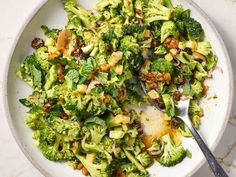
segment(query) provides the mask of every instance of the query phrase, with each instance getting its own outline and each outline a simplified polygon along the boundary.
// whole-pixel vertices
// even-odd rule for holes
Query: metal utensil
[[[209,149],[201,137],[196,130],[192,124],[192,123],[188,114],[190,99],[185,99],[187,100],[180,100],[178,103],[177,108],[179,109],[179,113],[178,117],[184,122],[189,129],[196,141],[202,151],[208,162],[208,163],[211,168],[213,172],[216,177],[228,177],[228,176],[221,166],[217,161],[214,156]],[[145,94],[147,93],[143,82],[141,80],[140,83],[143,91]],[[162,111],[155,102],[153,102],[153,107],[154,105],[157,109]]]

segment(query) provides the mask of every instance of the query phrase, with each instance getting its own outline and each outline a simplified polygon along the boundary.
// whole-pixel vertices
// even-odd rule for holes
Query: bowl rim
[[[7,88],[8,80],[8,73],[10,65],[11,60],[13,56],[15,49],[22,34],[26,27],[31,21],[34,16],[38,13],[41,8],[45,6],[48,0],[42,0],[36,7],[32,9],[30,13],[20,27],[17,33],[17,36],[11,46],[6,58],[4,70],[3,83],[3,93],[2,97],[3,107],[3,113],[4,117],[6,117],[8,125],[13,136],[16,142],[20,149],[33,166],[43,175],[46,177],[52,177],[41,165],[37,163],[34,159],[29,153],[25,147],[25,146],[20,140],[19,136],[16,131],[13,121],[11,117],[10,112],[8,100],[8,92]],[[187,0],[188,4],[197,10],[200,15],[205,18],[206,21],[209,25],[215,34],[222,48],[229,74],[229,80],[233,81],[233,73],[232,66],[228,52],[224,42],[221,36],[217,30],[215,26],[209,17],[201,8],[201,7],[191,0]],[[214,151],[222,137],[228,122],[231,112],[233,101],[234,87],[233,82],[230,82],[229,85],[229,101],[227,107],[227,111],[224,117],[224,122],[221,128],[218,136],[215,141],[210,148],[212,152]],[[186,174],[185,177],[188,177],[192,175],[203,165],[206,160],[203,155],[201,159],[194,169]]]

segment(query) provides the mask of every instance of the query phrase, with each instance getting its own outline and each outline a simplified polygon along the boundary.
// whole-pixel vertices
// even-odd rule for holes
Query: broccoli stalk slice
[[[91,12],[84,9],[79,5],[77,4],[75,0],[65,0],[64,3],[64,7],[67,12],[68,13],[72,13],[78,16],[82,22],[85,27],[90,27],[95,25],[95,19],[92,13]]]
[[[108,177],[109,175],[108,171],[107,173],[108,165],[105,161],[103,161],[99,164],[95,164],[87,159],[83,156],[76,154],[75,156],[78,158],[83,165],[89,172],[91,176],[92,177]]]
[[[125,153],[128,159],[139,169],[142,173],[147,174],[147,171],[146,170],[136,159],[130,152],[123,148],[123,150]]]

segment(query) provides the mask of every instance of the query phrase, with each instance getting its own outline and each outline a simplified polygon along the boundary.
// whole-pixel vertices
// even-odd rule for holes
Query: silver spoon
[[[213,172],[216,177],[228,177],[228,176],[221,166],[217,161],[212,153],[203,140],[196,130],[192,124],[192,123],[188,114],[190,99],[185,99],[187,100],[180,100],[178,103],[177,108],[178,108],[180,113],[179,113],[178,117],[184,122],[189,129],[196,141],[202,151],[208,162],[208,163],[211,168]],[[143,82],[141,80],[140,82],[141,86],[144,93],[146,94],[146,90]],[[153,107],[154,105],[157,109],[162,111],[155,102],[153,102]]]

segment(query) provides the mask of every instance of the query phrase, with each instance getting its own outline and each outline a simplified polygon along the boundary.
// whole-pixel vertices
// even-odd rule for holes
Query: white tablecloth
[[[8,52],[16,37],[17,32],[29,14],[42,0],[1,0],[0,5],[0,76],[4,76],[2,74]],[[8,127],[6,120],[6,118],[1,115],[2,111],[2,103],[0,103],[0,173],[0,177],[43,177],[38,170],[33,167],[30,162],[26,159],[14,140]],[[210,17],[220,33],[228,49],[233,67],[233,68],[236,73],[236,0],[194,0]],[[226,170],[231,177],[236,176],[236,96],[235,101],[233,105],[233,109],[230,120],[225,131],[224,135],[215,152],[216,157]],[[208,165],[205,164],[193,177],[213,177],[213,175],[210,171]],[[2,94],[2,77],[0,77],[0,91]]]

